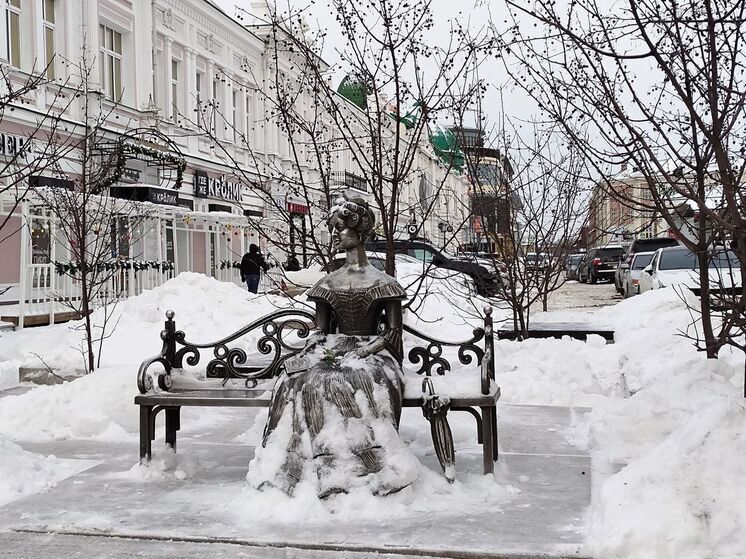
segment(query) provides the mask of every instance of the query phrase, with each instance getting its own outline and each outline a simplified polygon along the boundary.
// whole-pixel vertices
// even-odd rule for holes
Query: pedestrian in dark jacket
[[[268,266],[256,244],[251,244],[249,248],[249,252],[243,256],[240,269],[241,275],[241,280],[246,282],[248,286],[248,290],[253,293],[257,293],[260,279],[260,274],[262,270],[267,271]]]

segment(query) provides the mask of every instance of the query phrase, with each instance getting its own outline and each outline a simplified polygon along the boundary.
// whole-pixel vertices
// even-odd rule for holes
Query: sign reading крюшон
[[[237,202],[241,202],[241,183],[226,181],[221,177],[217,178],[211,177],[204,171],[194,171],[194,195],[199,198],[215,198]]]

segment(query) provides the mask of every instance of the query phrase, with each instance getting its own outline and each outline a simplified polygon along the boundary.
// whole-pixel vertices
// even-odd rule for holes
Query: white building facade
[[[150,151],[173,150],[185,163],[179,189],[174,189],[173,173],[139,158],[128,159],[121,179],[106,195],[140,200],[148,209],[148,219],[138,219],[124,247],[112,240],[112,259],[131,263],[119,281],[121,291],[133,295],[183,271],[204,273],[225,281],[239,281],[235,265],[252,242],[260,245],[281,263],[290,251],[309,260],[313,249],[305,239],[315,234],[325,243],[325,231],[318,231],[325,203],[300,196],[265,171],[294,165],[289,140],[273,118],[266,85],[272,81],[267,41],[206,0],[3,0],[0,30],[0,61],[17,84],[43,73],[47,80],[3,112],[0,128],[2,142],[1,159],[26,144],[25,162],[44,150],[44,119],[55,104],[63,107],[56,126],[77,127],[86,119],[84,100],[94,97],[108,142],[127,135]],[[64,164],[27,172],[24,180],[32,186],[19,197],[17,188],[0,190],[0,220],[5,220],[0,243],[0,316],[15,316],[40,312],[54,318],[52,303],[59,291],[73,289],[53,270],[70,257],[69,249],[55,240],[54,218],[34,194],[35,187],[62,188],[71,186],[58,174]],[[448,175],[443,188],[430,191],[432,210],[419,230],[434,240],[440,238],[439,223],[457,222],[467,183],[457,175]],[[439,185],[446,173],[441,163],[423,146],[414,165],[429,182]],[[428,194],[415,184],[401,198],[414,210],[402,213],[402,231]],[[365,183],[341,180],[339,189],[351,195],[369,196]],[[355,175],[349,156],[334,160],[334,173]],[[13,182],[12,164],[6,164],[5,187]],[[168,143],[151,140],[147,130],[156,130]],[[267,242],[267,230],[276,230],[277,242]],[[89,73],[81,96],[81,68]],[[31,301],[42,309],[30,310]],[[71,175],[75,165],[67,162]]]

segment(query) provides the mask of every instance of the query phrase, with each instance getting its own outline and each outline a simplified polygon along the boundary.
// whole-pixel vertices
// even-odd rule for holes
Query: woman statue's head
[[[345,197],[338,199],[330,211],[330,216],[328,220],[328,225],[332,238],[334,250],[349,250],[365,242],[372,232],[375,225],[375,216],[369,207],[368,202],[360,198],[349,199]]]

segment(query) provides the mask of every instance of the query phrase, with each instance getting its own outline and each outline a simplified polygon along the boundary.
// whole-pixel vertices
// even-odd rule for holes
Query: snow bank
[[[606,364],[620,376],[616,386],[612,374],[596,405],[578,428],[577,438],[588,442],[592,451],[594,483],[593,500],[590,512],[589,551],[595,557],[677,559],[744,557],[746,546],[746,508],[746,491],[742,482],[746,473],[746,411],[743,398],[743,355],[725,348],[717,361],[705,359],[682,334],[689,332],[691,318],[687,304],[696,308],[697,300],[689,293],[667,289],[653,291],[596,312],[593,319],[616,327],[616,345],[599,348],[601,354],[608,354]],[[555,363],[570,359],[570,354],[554,356]],[[591,369],[601,366],[604,358],[598,357]],[[581,353],[584,364],[593,362]]]
[[[185,272],[158,287],[118,303],[109,321],[111,336],[103,342],[102,366],[138,366],[142,360],[160,351],[161,343],[159,336],[167,310],[175,310],[177,326],[188,334],[188,338],[203,341],[213,340],[232,332],[262,315],[289,305],[291,300],[283,297],[251,294],[235,284],[217,281],[202,274]],[[51,368],[65,373],[82,370],[83,362],[80,350],[83,341],[82,320],[40,328],[30,328],[5,334],[0,339],[0,355],[19,366],[41,366],[40,360],[31,353],[38,353]],[[103,310],[99,309],[91,316],[95,325],[103,323]]]
[[[56,483],[95,464],[95,461],[85,460],[69,460],[59,459],[52,456],[43,456],[25,451],[18,445],[0,436],[0,502],[1,506],[22,497],[48,490],[56,485]]]
[[[9,361],[0,361],[0,391],[17,385],[19,381],[19,373],[18,366]]]
[[[37,387],[23,394],[0,399],[0,433],[18,440],[83,439],[118,440],[133,439],[138,430],[138,415],[133,400],[136,389],[137,368],[144,359],[159,352],[162,344],[159,336],[167,309],[175,310],[177,327],[184,330],[191,340],[200,342],[216,340],[263,315],[290,303],[286,298],[251,294],[235,285],[214,280],[201,274],[183,273],[157,288],[121,302],[115,310],[113,321],[119,321],[111,337],[105,341],[101,368],[93,373],[63,384]],[[77,349],[83,339],[77,323],[27,329],[5,334],[0,339],[0,352],[16,370],[18,365],[33,364],[38,366],[39,362],[30,352],[38,353],[50,367],[66,372],[79,366],[81,357]],[[186,409],[185,419],[194,429],[213,421],[220,411],[213,409]],[[100,310],[93,314],[94,321],[101,319]]]

